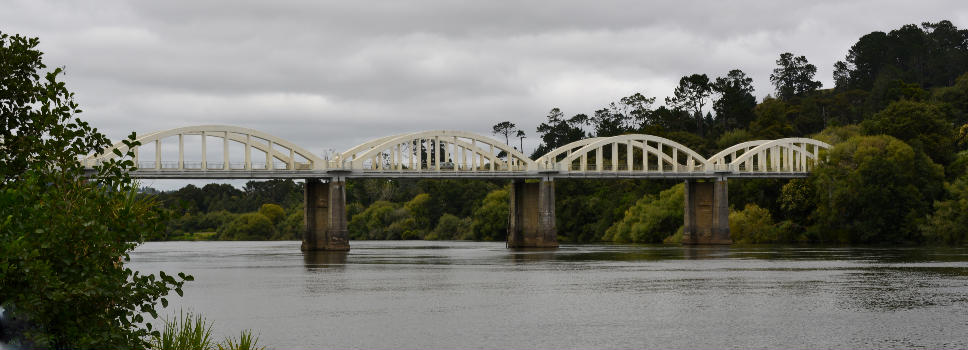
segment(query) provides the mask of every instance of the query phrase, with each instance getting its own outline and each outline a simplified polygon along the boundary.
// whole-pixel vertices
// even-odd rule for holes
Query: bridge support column
[[[552,178],[546,178],[536,183],[530,183],[523,180],[513,180],[510,193],[509,220],[507,243],[508,248],[558,248],[555,215],[554,184]]]
[[[685,180],[684,223],[682,244],[731,244],[728,218],[729,212],[727,193],[728,191],[727,182],[725,178],[714,180]]]
[[[345,251],[349,249],[345,201],[345,183],[343,179],[333,178],[330,182],[324,183],[317,179],[306,179],[304,192],[305,216],[305,230],[301,250],[306,251],[326,250],[331,251]]]

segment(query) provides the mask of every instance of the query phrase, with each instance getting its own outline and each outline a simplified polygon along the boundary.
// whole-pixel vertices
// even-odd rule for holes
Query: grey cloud
[[[946,19],[968,28],[968,10],[958,1],[671,1],[655,2],[629,1],[398,1],[233,1],[8,0],[0,14],[1,31],[40,37],[47,65],[68,67],[66,80],[85,110],[84,117],[116,139],[132,131],[147,132],[191,124],[231,124],[259,129],[286,138],[320,154],[327,148],[344,149],[370,138],[397,132],[430,129],[461,129],[487,134],[494,123],[510,119],[527,132],[526,150],[538,145],[534,129],[552,107],[561,107],[566,114],[588,113],[640,90],[663,101],[683,75],[703,72],[714,78],[738,67],[753,77],[758,97],[772,92],[768,78],[777,56],[787,50],[806,57],[820,69],[817,77],[829,87],[831,67],[859,36],[875,30],[890,30],[903,24]]]

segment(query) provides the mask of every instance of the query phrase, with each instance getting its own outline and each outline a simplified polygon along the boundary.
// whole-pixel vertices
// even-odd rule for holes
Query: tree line
[[[967,143],[968,123],[968,32],[945,20],[864,35],[850,48],[844,59],[833,64],[835,86],[826,88],[816,79],[817,67],[802,55],[781,52],[769,77],[774,90],[759,102],[754,95],[753,79],[739,68],[712,77],[704,72],[683,76],[661,106],[657,98],[642,90],[618,99],[589,114],[568,115],[559,108],[551,108],[534,132],[541,143],[530,156],[534,159],[556,148],[584,138],[643,133],[669,138],[707,156],[732,145],[751,140],[803,136],[817,138],[836,146],[827,154],[829,161],[807,179],[793,180],[760,179],[730,180],[731,225],[735,242],[894,243],[960,243],[968,241]],[[451,239],[504,240],[507,232],[507,182],[475,180],[349,180],[347,187],[349,227],[351,239]],[[682,221],[681,189],[671,181],[558,179],[556,183],[557,228],[562,242],[676,242]],[[276,231],[261,234],[267,238],[294,239],[301,233],[301,188],[295,182],[278,180],[270,183],[287,183],[275,189],[286,192],[271,196],[258,195],[255,182],[238,191],[223,185],[207,185],[214,193],[193,200],[197,187],[158,196],[188,200],[192,209],[184,213],[205,223],[180,227],[185,233],[202,228],[219,232],[245,212],[255,213],[266,202],[281,205],[286,220],[272,221]],[[522,146],[526,133],[509,120],[493,125],[493,134]]]

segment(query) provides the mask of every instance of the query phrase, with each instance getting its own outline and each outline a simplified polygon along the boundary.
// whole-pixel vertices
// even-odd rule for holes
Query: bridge
[[[729,147],[708,158],[674,141],[653,135],[633,134],[579,140],[553,150],[537,159],[531,159],[512,147],[489,137],[462,131],[437,130],[397,134],[368,141],[331,157],[323,158],[289,141],[254,129],[221,125],[206,125],[179,128],[146,134],[137,139],[140,145],[130,148],[123,143],[116,144],[101,153],[88,156],[81,161],[88,168],[131,151],[136,169],[129,174],[140,179],[305,179],[305,230],[302,250],[349,250],[345,201],[345,181],[349,178],[457,178],[512,179],[507,247],[514,248],[549,248],[558,246],[555,219],[554,178],[646,178],[683,179],[685,184],[684,244],[729,244],[727,178],[806,178],[831,146],[821,141],[805,138],[748,141]]]

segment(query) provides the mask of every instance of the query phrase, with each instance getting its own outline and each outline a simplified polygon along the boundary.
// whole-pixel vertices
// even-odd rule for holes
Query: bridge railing
[[[436,130],[401,134],[374,139],[330,158],[321,158],[290,142],[255,130],[228,126],[196,126],[151,133],[139,138],[142,145],[132,148],[133,160],[140,170],[146,172],[198,172],[211,171],[216,174],[227,171],[268,171],[285,170],[321,174],[336,170],[364,173],[400,173],[404,172],[433,174],[447,172],[476,174],[499,173],[493,176],[503,176],[509,173],[540,175],[548,172],[601,174],[614,173],[628,173],[632,176],[646,176],[652,173],[727,175],[731,173],[744,174],[810,172],[821,158],[821,151],[831,147],[817,140],[801,138],[747,141],[728,148],[707,159],[685,146],[674,141],[653,135],[633,134],[579,140],[553,150],[536,160],[532,160],[511,146],[488,137],[461,131]],[[119,143],[101,153],[84,158],[85,165],[92,166],[114,157],[113,150],[127,152],[127,146]]]

